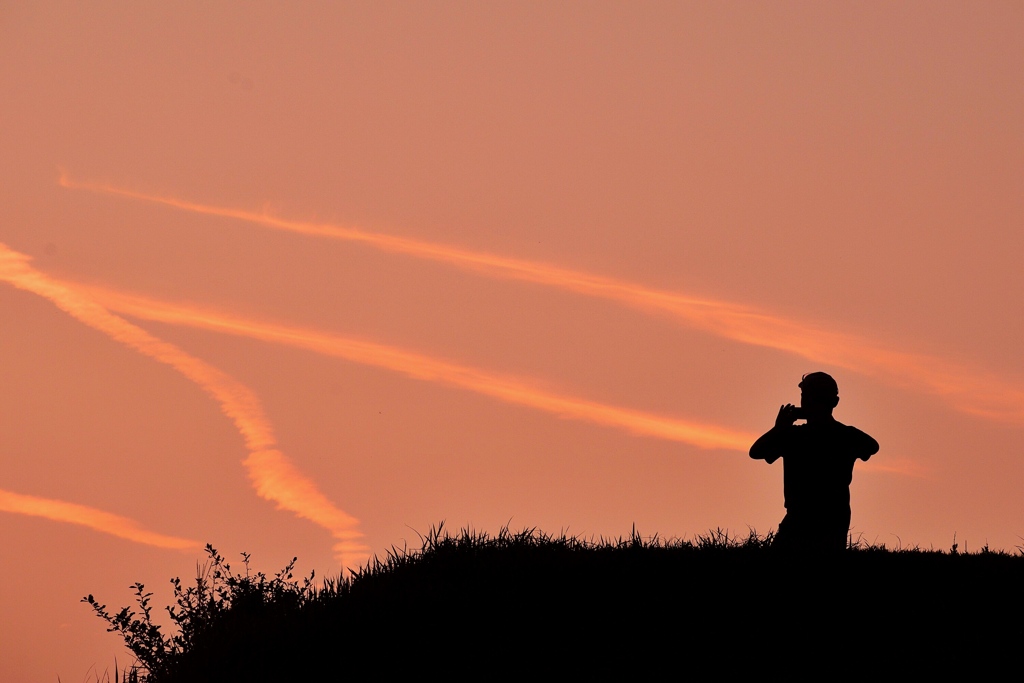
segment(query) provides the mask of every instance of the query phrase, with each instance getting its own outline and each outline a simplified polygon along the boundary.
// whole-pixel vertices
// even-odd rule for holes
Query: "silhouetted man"
[[[831,414],[839,400],[837,384],[831,376],[821,371],[803,376],[799,386],[801,390],[801,408],[788,404],[781,406],[774,427],[755,442],[749,452],[751,458],[764,460],[770,464],[782,457],[784,464],[784,489],[786,514],[779,527],[773,546],[785,550],[845,550],[851,517],[849,488],[855,462],[858,458],[865,461],[879,450],[878,442],[864,432],[836,421]],[[806,425],[794,425],[797,419],[806,419]]]

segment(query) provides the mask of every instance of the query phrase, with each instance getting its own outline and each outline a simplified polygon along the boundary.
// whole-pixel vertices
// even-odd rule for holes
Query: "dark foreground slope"
[[[276,578],[231,574],[216,556],[205,579],[188,594],[183,586],[175,618],[182,630],[176,642],[153,631],[142,613],[123,612],[109,618],[150,671],[151,682],[341,680],[370,674],[394,678],[431,673],[489,679],[505,672],[620,673],[632,678],[659,674],[668,663],[681,674],[704,662],[720,673],[781,673],[824,665],[829,672],[872,675],[882,666],[902,663],[918,673],[948,661],[986,663],[1016,660],[1024,637],[1024,558],[1020,555],[856,548],[832,557],[786,557],[772,552],[764,539],[733,541],[718,533],[694,542],[650,542],[638,538],[601,543],[507,531],[497,535],[431,533],[421,551],[395,554],[347,580],[318,589],[292,581],[288,572]]]

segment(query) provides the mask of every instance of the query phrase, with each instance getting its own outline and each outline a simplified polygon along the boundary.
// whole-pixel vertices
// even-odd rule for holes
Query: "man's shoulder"
[[[851,435],[861,435],[868,436],[865,432],[856,427],[842,423],[836,420],[835,423],[836,427],[841,430],[845,433]]]
[[[877,441],[865,432],[855,427],[841,423],[837,421],[835,423],[838,433],[842,435],[842,440],[854,447],[858,452],[858,456],[862,457],[869,456],[877,452],[879,447]]]

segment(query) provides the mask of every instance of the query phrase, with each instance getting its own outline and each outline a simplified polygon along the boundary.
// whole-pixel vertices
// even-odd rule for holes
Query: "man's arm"
[[[774,427],[756,440],[750,449],[749,454],[751,458],[764,460],[770,464],[785,454],[789,434],[796,419],[795,408],[792,404],[781,405]]]
[[[853,455],[862,460],[866,461],[879,450],[880,446],[874,438],[862,431],[854,427],[848,427],[850,443]]]

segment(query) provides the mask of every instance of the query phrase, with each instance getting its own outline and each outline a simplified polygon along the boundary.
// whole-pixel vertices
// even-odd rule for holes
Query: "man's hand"
[[[792,426],[797,419],[797,408],[792,404],[786,404],[781,406],[774,425],[778,428],[782,428]]]

